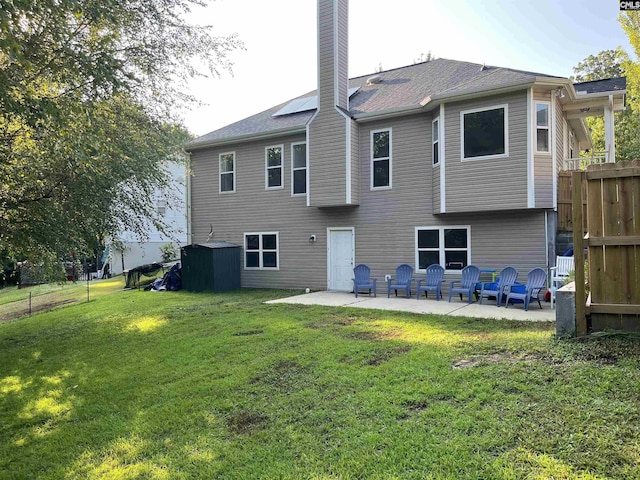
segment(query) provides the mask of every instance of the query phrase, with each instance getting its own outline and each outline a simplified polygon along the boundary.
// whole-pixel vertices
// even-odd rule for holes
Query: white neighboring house
[[[187,181],[186,167],[185,163],[170,162],[167,166],[172,178],[173,186],[172,191],[176,199],[174,204],[168,203],[163,192],[159,188],[152,197],[156,209],[160,215],[164,216],[165,221],[169,228],[169,235],[161,234],[149,221],[148,232],[148,240],[140,242],[134,232],[126,231],[119,235],[118,240],[115,244],[122,243],[123,249],[116,248],[113,243],[109,246],[108,261],[110,265],[110,274],[115,275],[120,274],[124,271],[140,265],[156,262],[162,262],[162,247],[168,243],[173,243],[179,258],[179,247],[188,244],[189,235],[188,228]]]

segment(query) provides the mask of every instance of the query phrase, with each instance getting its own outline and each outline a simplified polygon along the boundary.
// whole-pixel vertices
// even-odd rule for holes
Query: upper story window
[[[549,126],[550,124],[549,120],[550,104],[547,102],[539,102],[535,104],[536,112],[536,153],[550,153],[550,130]]]
[[[166,216],[166,210],[167,204],[166,200],[160,198],[157,202],[157,212],[160,217],[162,217]]]
[[[418,271],[424,272],[429,265],[436,264],[443,266],[447,270],[461,270],[470,263],[470,227],[466,226],[448,227],[417,227],[415,235],[416,255],[416,266]]]
[[[283,145],[268,147],[265,150],[265,160],[266,170],[265,175],[266,189],[278,189],[283,188]]]
[[[245,269],[271,269],[275,270],[279,269],[279,237],[278,232],[270,232],[266,233],[245,233]]]
[[[462,159],[483,159],[504,157],[508,156],[508,105],[503,105],[465,111],[461,112]]]
[[[390,128],[388,129],[377,130],[371,132],[371,189],[387,189],[392,187],[392,132]]]
[[[295,143],[291,145],[292,154],[291,152],[292,177],[292,195],[302,195],[306,194],[307,172],[306,143]]]
[[[235,152],[226,153],[220,154],[219,159],[220,183],[220,193],[230,193],[235,192]]]
[[[440,161],[439,142],[439,117],[432,121],[432,153],[433,165],[439,165]]]

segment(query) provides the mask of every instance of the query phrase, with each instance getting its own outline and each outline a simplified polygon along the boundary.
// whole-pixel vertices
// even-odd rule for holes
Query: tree
[[[619,46],[614,50],[601,51],[596,55],[591,55],[577,65],[573,70],[576,75],[573,80],[578,82],[600,80],[615,77],[626,76],[629,84],[628,72],[630,59],[628,54]],[[637,134],[640,129],[640,115],[636,112],[640,111],[628,105],[626,110],[615,114],[615,126],[616,160],[629,160],[640,157],[640,139]],[[585,120],[591,132],[594,148],[598,151],[605,151],[604,130],[604,119],[600,117],[590,117]]]
[[[115,235],[123,229],[133,230],[143,237],[147,218],[162,230],[163,224],[148,199],[155,188],[166,185],[168,177],[162,166],[168,158],[177,158],[189,134],[179,126],[180,107],[196,100],[185,93],[186,81],[191,77],[207,74],[217,75],[230,67],[228,52],[243,45],[234,37],[214,37],[210,28],[191,25],[183,18],[199,0],[42,0],[31,2],[0,1],[0,248],[11,258],[27,259],[58,258],[66,253],[88,251],[107,235]]]
[[[628,102],[633,106],[636,111],[640,111],[640,16],[640,12],[634,11],[620,12],[618,19],[629,40],[629,42],[634,50],[636,61],[628,57],[624,65],[627,75]]]
[[[576,83],[624,76],[625,70],[623,66],[625,61],[629,58],[625,51],[620,46],[614,50],[605,50],[600,52],[596,55],[591,55],[574,67],[573,70],[576,75],[571,79]]]

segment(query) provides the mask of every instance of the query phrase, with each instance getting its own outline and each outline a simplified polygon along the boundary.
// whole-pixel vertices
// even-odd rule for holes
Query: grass
[[[45,284],[24,288],[13,286],[0,289],[0,322],[19,318],[29,313],[29,303],[31,297],[31,308],[33,313],[50,310],[60,306],[87,301],[87,282]],[[109,279],[89,281],[89,298],[94,299],[120,291],[124,288],[124,276],[119,276]]]
[[[132,291],[108,295],[92,301],[0,324],[0,478],[79,479],[149,478],[154,479],[228,478],[239,479],[403,479],[640,478],[640,345],[635,338],[619,336],[578,341],[557,341],[551,324],[518,323],[335,308],[262,304],[264,300],[291,292],[244,291],[222,294],[159,293]]]

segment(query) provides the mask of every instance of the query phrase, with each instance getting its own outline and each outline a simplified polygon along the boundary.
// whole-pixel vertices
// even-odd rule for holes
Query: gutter
[[[306,132],[306,122],[305,125],[285,128],[262,133],[263,134],[248,134],[209,141],[196,144],[187,144],[184,148],[188,153],[198,150],[209,148],[215,146],[219,146],[242,142],[245,140],[262,140],[281,136],[287,134],[297,134]]]

